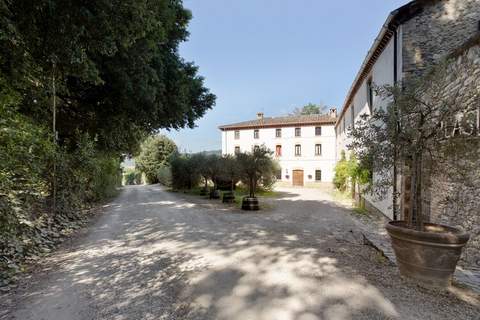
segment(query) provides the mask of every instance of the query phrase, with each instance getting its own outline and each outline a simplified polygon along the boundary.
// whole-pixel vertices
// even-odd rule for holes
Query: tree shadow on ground
[[[138,188],[127,188],[123,195],[110,205],[106,214],[92,229],[86,238],[81,239],[69,250],[58,255],[50,264],[51,272],[28,287],[19,297],[23,300],[16,318],[37,319],[49,314],[45,309],[58,308],[54,313],[68,315],[69,319],[97,318],[102,319],[259,319],[336,319],[413,318],[405,315],[409,304],[415,304],[419,294],[424,302],[431,298],[428,292],[420,292],[413,286],[403,284],[395,275],[395,269],[382,263],[374,251],[364,246],[360,235],[355,232],[355,226],[344,210],[327,201],[297,200],[295,194],[285,194],[276,200],[277,209],[267,213],[241,214],[235,209],[220,211],[214,207],[205,206],[204,200],[169,194],[154,186]],[[426,318],[436,311],[437,304],[446,304],[452,311],[436,319],[446,318],[471,307],[445,294],[425,307],[418,318]],[[75,310],[69,303],[87,304],[94,317],[85,311],[72,315]],[[396,290],[397,285],[415,292],[411,295],[403,289]],[[77,301],[66,300],[73,296]]]

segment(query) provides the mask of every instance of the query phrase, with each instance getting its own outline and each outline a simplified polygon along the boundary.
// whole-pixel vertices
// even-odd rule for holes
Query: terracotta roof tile
[[[335,124],[337,118],[326,114],[315,114],[313,115],[290,116],[276,117],[265,117],[261,119],[252,120],[230,124],[219,126],[219,129],[224,130],[244,129],[249,128],[277,127],[292,126],[301,126],[317,124]]]

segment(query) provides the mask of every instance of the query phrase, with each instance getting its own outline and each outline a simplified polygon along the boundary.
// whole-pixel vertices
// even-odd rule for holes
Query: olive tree
[[[277,167],[271,156],[274,153],[264,146],[260,147],[256,148],[251,152],[242,152],[237,154],[236,157],[239,169],[239,175],[242,181],[248,183],[249,196],[253,198],[257,189],[259,183],[262,179],[273,180],[275,179],[275,172]]]
[[[215,154],[211,154],[206,156],[206,161],[205,165],[206,167],[206,171],[210,180],[212,181],[213,185],[213,191],[217,190],[219,178],[221,177],[222,173],[222,165],[221,158],[219,155]]]
[[[208,165],[208,159],[207,155],[203,152],[198,152],[200,153],[193,154],[192,157],[192,162],[195,164],[198,169],[198,173],[203,181],[204,185],[205,192],[208,188],[208,183],[210,175]]]
[[[475,81],[463,81],[464,74],[447,68],[449,61],[444,61],[425,72],[424,76],[412,77],[401,85],[377,87],[375,93],[388,102],[385,108],[374,110],[373,115],[363,115],[350,132],[353,141],[348,147],[353,150],[361,163],[370,167],[374,174],[369,190],[378,198],[384,198],[394,187],[394,178],[395,168],[400,168],[411,177],[411,213],[408,217],[408,224],[419,230],[423,230],[423,193],[431,176],[441,170],[444,174],[448,173],[449,177],[465,184],[480,179],[480,170],[478,164],[478,151],[480,147],[479,117],[480,99],[480,84]],[[395,193],[393,206],[397,206]],[[452,85],[458,83],[457,87]]]
[[[170,158],[171,174],[171,179],[173,188],[178,189],[191,189],[196,185],[197,185],[200,179],[197,166],[194,159],[191,155],[185,154],[174,153]]]
[[[233,192],[236,182],[238,182],[239,176],[240,175],[239,164],[236,157],[235,157],[231,155],[226,155],[221,158],[222,176],[223,179],[230,182],[230,191]]]

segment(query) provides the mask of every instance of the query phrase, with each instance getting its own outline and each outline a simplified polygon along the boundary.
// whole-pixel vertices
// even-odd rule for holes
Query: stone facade
[[[403,76],[407,78],[409,74],[413,73],[417,74],[433,63],[449,54],[464,43],[478,32],[480,19],[480,0],[443,0],[429,1],[423,0],[430,3],[422,6],[421,12],[402,24],[402,53]]]
[[[426,194],[429,205],[429,219],[433,222],[458,227],[470,233],[471,238],[463,253],[461,263],[467,267],[480,267],[480,182],[478,178],[480,175],[480,150],[478,150],[478,159],[472,167],[477,169],[468,174],[473,177],[473,185],[468,186],[457,181],[453,181],[451,174],[438,174],[432,177],[430,183],[431,187],[430,191]],[[449,74],[456,74],[460,75],[447,85],[445,89],[445,94],[455,97],[457,103],[468,104],[472,103],[480,109],[480,97],[476,97],[475,101],[471,101],[471,95],[464,90],[457,88],[480,88],[480,35],[469,44],[469,46],[458,52],[458,56],[454,57],[448,66]],[[450,172],[441,168],[438,172]],[[467,94],[470,101],[465,101]]]

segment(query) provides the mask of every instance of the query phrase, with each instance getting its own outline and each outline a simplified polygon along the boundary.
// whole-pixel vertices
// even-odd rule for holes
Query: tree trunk
[[[254,180],[256,180],[252,177],[251,179],[250,177],[250,196],[251,198],[255,197],[255,184]]]
[[[393,178],[392,203],[393,219],[394,221],[398,220],[398,209],[397,182],[398,184],[397,177],[398,173],[397,172],[397,160],[398,158],[397,147],[395,144],[394,149],[393,172]]]
[[[413,160],[413,164],[412,187],[412,204],[411,225],[415,225],[416,230],[423,230],[423,223],[422,188],[422,169],[423,161],[421,153],[416,153]]]

